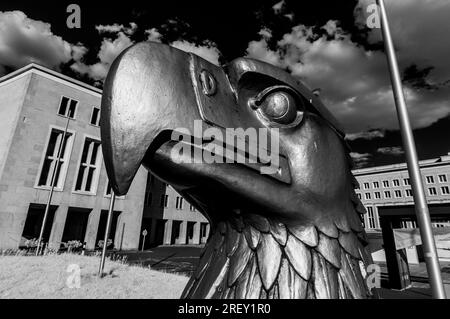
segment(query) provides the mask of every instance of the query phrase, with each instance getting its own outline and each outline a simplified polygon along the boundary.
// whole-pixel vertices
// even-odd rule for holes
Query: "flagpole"
[[[414,140],[404,96],[400,74],[398,67],[395,51],[391,35],[385,7],[384,0],[376,0],[380,10],[380,16],[381,26],[390,73],[399,123],[406,156],[408,169],[414,198],[416,214],[423,245],[424,256],[429,277],[433,298],[438,299],[445,299],[446,297],[443,285],[438,257],[432,230],[431,221],[427,203]]]
[[[109,236],[110,229],[114,207],[115,200],[116,196],[113,190],[111,190],[111,196],[110,203],[107,220],[103,245],[102,253],[101,258],[98,275],[102,279],[105,262],[107,248],[107,244]]]
[[[40,248],[46,223],[48,216],[52,198],[54,191],[55,185],[55,179],[57,170],[60,163],[62,150],[67,134],[70,121],[70,117],[68,115],[67,117],[67,121],[63,136],[59,145],[58,150],[56,163],[54,167],[53,167],[50,192],[48,197],[44,214],[43,221],[41,226],[40,233],[37,245],[36,252],[36,256],[38,256],[40,252]]]

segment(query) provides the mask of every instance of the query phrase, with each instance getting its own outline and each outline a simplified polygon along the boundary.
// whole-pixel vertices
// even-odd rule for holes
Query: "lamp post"
[[[57,172],[60,162],[62,150],[64,145],[67,134],[70,121],[70,116],[67,116],[67,121],[63,135],[60,143],[59,144],[56,163],[53,168],[51,180],[51,186],[45,209],[44,215],[40,231],[40,233],[36,249],[36,256],[38,256],[40,252],[41,245],[44,232],[48,216],[52,198],[54,192],[56,172]]]
[[[400,126],[403,144],[405,151],[407,163],[413,194],[417,219],[421,235],[425,259],[433,298],[438,299],[446,299],[445,292],[442,281],[439,262],[435,243],[433,235],[430,217],[417,155],[414,138],[410,123],[404,96],[401,79],[387,17],[384,0],[376,0],[380,10],[380,15],[381,27],[390,73],[398,119]]]
[[[104,268],[108,241],[110,229],[114,207],[115,201],[116,196],[113,190],[111,192],[111,196],[109,209],[108,214],[106,227],[105,232],[104,241],[102,249],[102,253],[101,258],[98,275],[101,279],[102,277]]]

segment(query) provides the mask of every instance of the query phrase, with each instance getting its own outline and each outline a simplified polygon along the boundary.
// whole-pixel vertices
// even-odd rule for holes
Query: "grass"
[[[0,298],[30,298],[37,299],[41,298],[56,299],[175,299],[179,298],[185,285],[187,284],[188,278],[183,276],[155,271],[145,267],[131,266],[119,261],[106,260],[105,267],[105,276],[101,279],[97,276],[100,258],[96,256],[84,256],[69,254],[62,255],[34,256],[0,256]],[[76,272],[67,272],[69,265],[78,265],[80,270],[80,288],[69,288],[67,282]]]

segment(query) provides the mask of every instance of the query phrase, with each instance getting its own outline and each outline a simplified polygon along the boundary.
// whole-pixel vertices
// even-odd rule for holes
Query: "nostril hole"
[[[217,85],[216,81],[214,77],[210,72],[206,70],[202,70],[200,74],[200,80],[202,85],[203,93],[208,96],[211,96],[215,94],[217,90]]]

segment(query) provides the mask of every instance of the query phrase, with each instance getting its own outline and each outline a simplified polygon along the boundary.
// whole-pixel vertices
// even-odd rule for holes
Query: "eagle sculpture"
[[[306,299],[325,299],[371,298],[376,295],[367,284],[367,268],[372,262],[360,216],[365,210],[354,190],[357,183],[351,172],[352,163],[342,129],[317,96],[284,70],[263,62],[241,57],[221,68],[195,55],[159,43],[145,42],[128,48],[113,63],[105,82],[102,100],[101,132],[103,153],[108,176],[114,192],[118,195],[126,194],[138,169],[142,165],[160,179],[169,184],[201,212],[211,223],[211,234],[201,256],[197,269],[182,294],[182,298],[216,298],[257,299],[261,298]],[[255,144],[243,136],[237,146],[219,137],[205,138],[193,133],[200,121],[203,131],[213,128],[222,133],[228,128],[265,129],[271,136]],[[209,155],[230,159],[230,151],[254,162],[215,162],[195,161],[189,152],[173,152],[181,143],[195,151],[208,152],[208,147],[214,144],[213,152],[209,147]],[[277,169],[263,175],[262,168],[272,165],[271,161],[277,162]],[[277,151],[271,152],[270,140],[278,143]],[[221,153],[220,148],[229,150]]]

